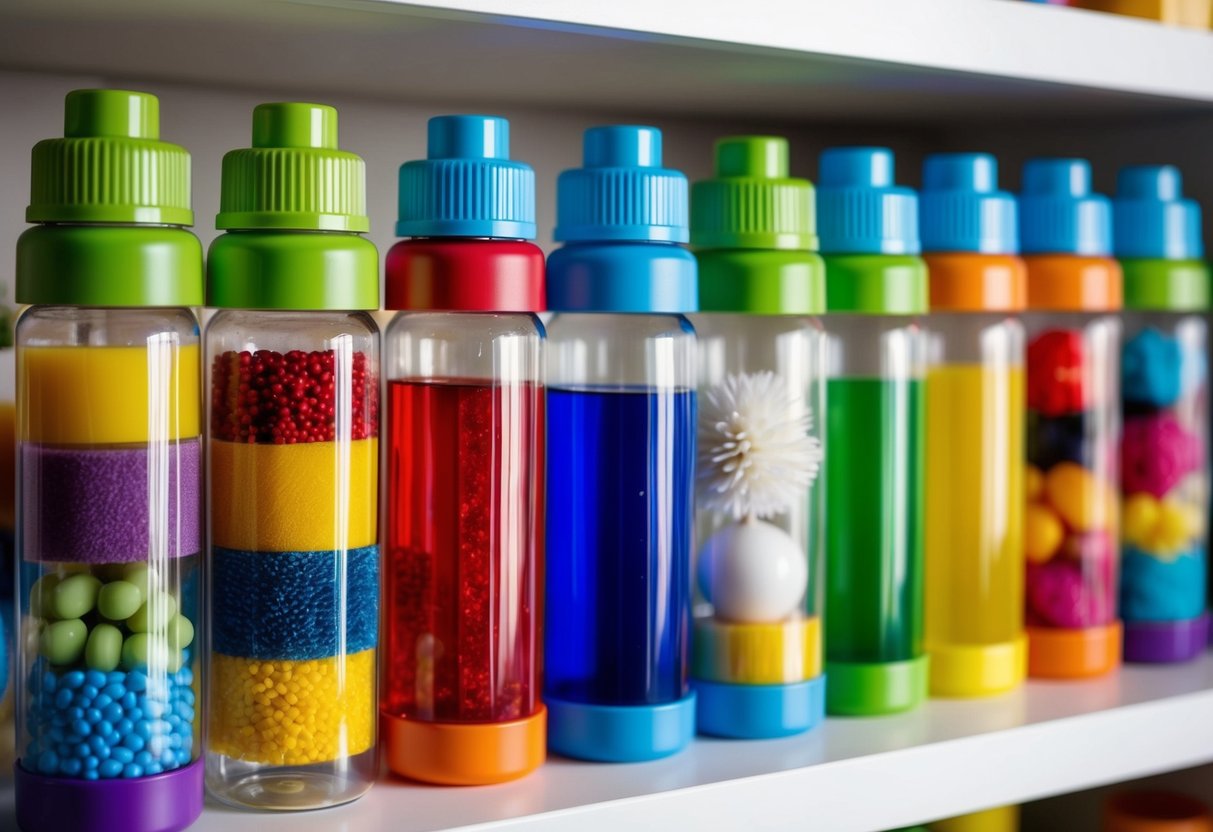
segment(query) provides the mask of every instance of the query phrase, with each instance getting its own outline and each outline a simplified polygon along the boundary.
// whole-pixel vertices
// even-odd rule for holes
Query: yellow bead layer
[[[346,657],[301,661],[261,661],[214,654],[209,739],[210,750],[243,761],[274,765],[308,765],[360,754],[370,748],[374,741],[375,713],[375,650],[366,650]]]
[[[63,445],[95,445],[141,443],[198,437],[200,430],[200,389],[199,350],[196,343],[178,347],[170,343],[158,347],[28,347],[21,350],[18,401],[24,402],[18,425],[18,440]]]
[[[693,675],[701,680],[737,684],[782,684],[806,681],[820,675],[822,666],[820,619],[814,616],[775,623],[730,623],[711,617],[704,617],[695,620],[693,644]]]
[[[348,442],[348,459],[342,459],[340,442],[321,442],[290,445],[244,444],[214,440],[210,442],[212,543],[221,547],[246,551],[327,551],[368,546],[377,542],[377,440],[370,439]]]

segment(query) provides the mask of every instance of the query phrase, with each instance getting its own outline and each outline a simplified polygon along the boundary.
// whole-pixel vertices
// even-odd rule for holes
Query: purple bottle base
[[[186,767],[154,776],[131,779],[86,780],[44,776],[28,772],[18,761],[15,765],[17,823],[23,832],[177,832],[190,826],[201,815],[204,795],[204,764],[199,758]]]
[[[1135,663],[1173,663],[1190,661],[1200,655],[1206,649],[1209,638],[1209,613],[1193,619],[1169,622],[1124,622],[1124,661]]]

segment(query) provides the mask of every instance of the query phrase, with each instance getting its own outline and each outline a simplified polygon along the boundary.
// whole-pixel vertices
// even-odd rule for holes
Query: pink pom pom
[[[1182,427],[1173,415],[1165,413],[1129,418],[1124,426],[1121,450],[1122,471],[1121,475],[1123,491],[1127,494],[1145,492],[1159,498],[1164,497],[1188,474],[1199,469],[1202,463],[1203,451],[1199,438]]]

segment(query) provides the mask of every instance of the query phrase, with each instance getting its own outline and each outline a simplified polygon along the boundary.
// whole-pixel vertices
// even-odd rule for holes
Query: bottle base
[[[178,832],[190,826],[201,814],[203,802],[203,761],[198,759],[188,766],[158,775],[133,779],[87,780],[45,776],[28,772],[19,761],[14,765],[17,823],[24,832],[114,832]]]
[[[370,789],[375,779],[378,751],[376,746],[354,757],[310,766],[276,766],[248,763],[217,755],[207,756],[206,792],[219,801],[235,808],[283,812],[315,810],[342,805],[356,800]]]
[[[977,645],[955,645],[926,648],[930,659],[930,695],[947,698],[972,698],[998,695],[1014,689],[1022,684],[1026,677],[1028,648],[1026,634],[1004,643]]]
[[[829,680],[826,693],[826,709],[830,716],[871,716],[897,713],[913,709],[927,698],[930,662],[926,654],[909,660],[874,663],[826,662],[826,675]]]
[[[1121,661],[1122,627],[1120,620],[1107,625],[1080,629],[1068,629],[1037,627],[1027,627],[1029,677],[1045,679],[1079,679],[1104,675],[1119,666]]]
[[[798,683],[767,685],[732,684],[692,679],[697,696],[697,727],[700,734],[730,739],[770,739],[800,734],[818,725],[824,719],[826,679],[819,677]]]
[[[1196,618],[1176,621],[1142,622],[1124,622],[1124,661],[1134,663],[1180,663],[1190,661],[1203,653],[1208,644],[1210,615],[1206,613]]]
[[[536,713],[526,718],[506,722],[469,724],[426,722],[383,714],[382,725],[388,768],[396,774],[423,782],[445,785],[486,785],[514,780],[529,774],[543,763],[546,755],[547,711],[541,704]]]
[[[548,710],[548,746],[554,752],[568,757],[599,762],[638,762],[662,758],[683,750],[694,738],[696,719],[696,695],[693,691],[679,701],[660,705],[614,706],[589,704],[546,698]]]

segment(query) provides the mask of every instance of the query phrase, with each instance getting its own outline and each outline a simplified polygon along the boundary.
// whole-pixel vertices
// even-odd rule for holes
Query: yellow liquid
[[[1006,644],[1023,636],[1023,444],[1024,376],[1022,368],[996,368],[959,364],[934,367],[927,377],[926,502],[926,641],[928,649]]]

